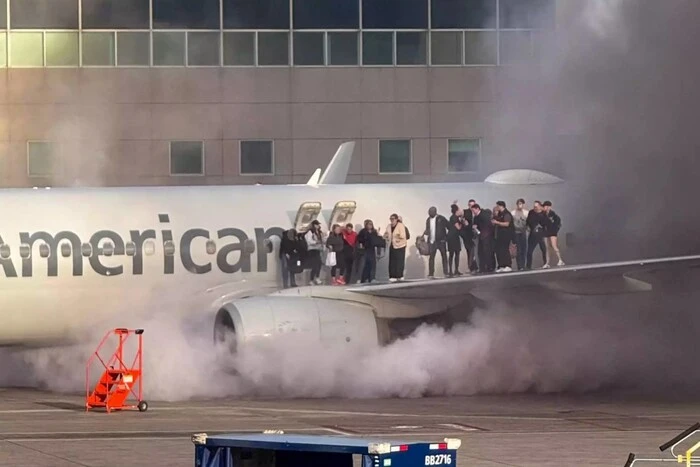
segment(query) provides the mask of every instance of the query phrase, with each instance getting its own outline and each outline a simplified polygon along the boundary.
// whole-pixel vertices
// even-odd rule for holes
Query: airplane
[[[407,281],[386,284],[387,258],[377,264],[378,283],[341,286],[306,286],[281,290],[278,251],[281,232],[292,227],[302,231],[312,220],[320,219],[326,232],[332,224],[356,223],[371,219],[383,230],[391,213],[400,214],[414,239],[423,233],[428,208],[435,205],[443,215],[455,198],[464,206],[470,197],[489,208],[502,199],[511,204],[520,196],[529,201],[551,199],[564,221],[560,237],[564,253],[575,251],[576,216],[568,216],[580,192],[553,174],[523,169],[496,172],[480,183],[345,184],[355,143],[343,142],[324,171],[317,170],[307,184],[242,186],[15,189],[0,189],[3,220],[0,224],[0,347],[40,347],[74,343],[113,327],[120,327],[164,308],[172,318],[203,314],[211,322],[214,345],[233,340],[236,346],[252,340],[293,332],[321,342],[360,345],[385,345],[400,336],[401,323],[425,321],[454,309],[478,307],[482,295],[497,290],[544,288],[554,293],[580,295],[647,291],[652,285],[632,275],[657,270],[682,270],[700,266],[700,255],[572,266],[544,270],[427,280],[425,262],[410,241],[407,256]]]

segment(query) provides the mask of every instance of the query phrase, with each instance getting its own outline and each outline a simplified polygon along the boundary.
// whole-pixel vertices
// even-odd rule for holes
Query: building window
[[[285,66],[289,65],[289,34],[285,32],[258,32],[258,65],[263,66]]]
[[[327,43],[328,51],[329,65],[344,66],[358,65],[358,33],[354,32],[327,32],[328,39]]]
[[[43,54],[43,33],[39,32],[10,32],[10,65],[14,67],[40,67],[44,65]]]
[[[426,65],[426,32],[402,32],[398,31],[396,34],[396,61],[397,65]]]
[[[294,64],[297,65],[317,66],[324,65],[324,33],[320,32],[294,32]]]
[[[363,65],[393,65],[393,32],[362,32],[363,42]]]
[[[15,29],[78,29],[78,0],[11,0],[10,11],[11,9],[11,21],[10,28]]]
[[[359,0],[294,0],[294,5],[293,24],[295,29],[357,29],[359,26]]]
[[[117,32],[117,66],[150,66],[150,34],[147,32]]]
[[[224,66],[251,66],[255,65],[255,32],[226,32],[224,35]]]
[[[7,67],[7,32],[0,32],[0,67]]]
[[[431,61],[433,65],[462,65],[462,32],[431,32]]]
[[[47,142],[39,142],[31,141],[27,143],[27,172],[30,177],[47,177],[52,175],[52,171],[54,158],[56,152],[55,143]]]
[[[428,26],[428,0],[362,0],[362,8],[363,28],[370,29],[426,29]]]
[[[219,14],[219,0],[152,0],[153,14],[153,27],[156,29],[219,29],[220,25]]]
[[[149,0],[82,0],[81,12],[82,14],[82,29],[149,29]]]
[[[185,66],[185,32],[153,32],[153,66]]]
[[[501,29],[553,29],[556,21],[555,16],[555,0],[500,0],[499,5],[499,24]]]
[[[431,20],[432,28],[437,29],[491,29],[496,27],[496,6],[497,0],[431,0]]]
[[[45,32],[46,61],[46,66],[79,66],[79,44],[78,32]]]
[[[10,1],[8,0],[0,0],[0,29],[7,29],[7,1]]]
[[[220,61],[220,32],[188,32],[187,42],[188,56],[188,66],[218,66]]]
[[[204,175],[203,142],[199,141],[170,141],[170,171],[171,175]]]
[[[223,20],[225,29],[290,29],[289,18],[290,20],[289,0],[222,0],[223,4]]]
[[[83,42],[82,51],[82,62],[84,66],[114,66],[116,58],[115,53],[115,33],[111,32],[84,32],[82,35]]]
[[[411,173],[412,169],[411,150],[411,140],[380,140],[379,145],[379,174],[394,174]]]
[[[465,31],[464,35],[465,51],[465,65],[496,65],[498,48],[496,32],[487,32]]]
[[[273,141],[241,141],[240,146],[240,171],[241,175],[270,175],[274,174],[274,166]]]
[[[481,143],[479,139],[450,139],[448,142],[448,173],[479,172],[480,156]]]

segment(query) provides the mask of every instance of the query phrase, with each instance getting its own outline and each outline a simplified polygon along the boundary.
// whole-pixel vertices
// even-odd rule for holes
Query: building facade
[[[0,128],[0,185],[7,187],[89,185],[127,186],[136,185],[286,183],[305,182],[316,168],[325,166],[342,141],[357,141],[349,182],[476,181],[499,167],[497,77],[509,66],[537,59],[540,41],[556,24],[554,0],[0,0],[0,114],[4,123]]]

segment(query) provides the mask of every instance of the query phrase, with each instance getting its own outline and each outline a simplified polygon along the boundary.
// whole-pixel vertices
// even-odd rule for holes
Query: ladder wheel
[[[148,403],[145,401],[140,401],[137,406],[137,407],[140,412],[144,412],[147,411],[148,407]]]

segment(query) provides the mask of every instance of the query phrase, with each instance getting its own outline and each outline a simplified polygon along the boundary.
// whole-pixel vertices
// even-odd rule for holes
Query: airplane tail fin
[[[320,169],[316,170],[307,183],[307,184],[312,185],[344,184],[346,180],[355,145],[355,141],[349,141],[340,145],[334,156],[329,163],[322,175],[319,178]]]

